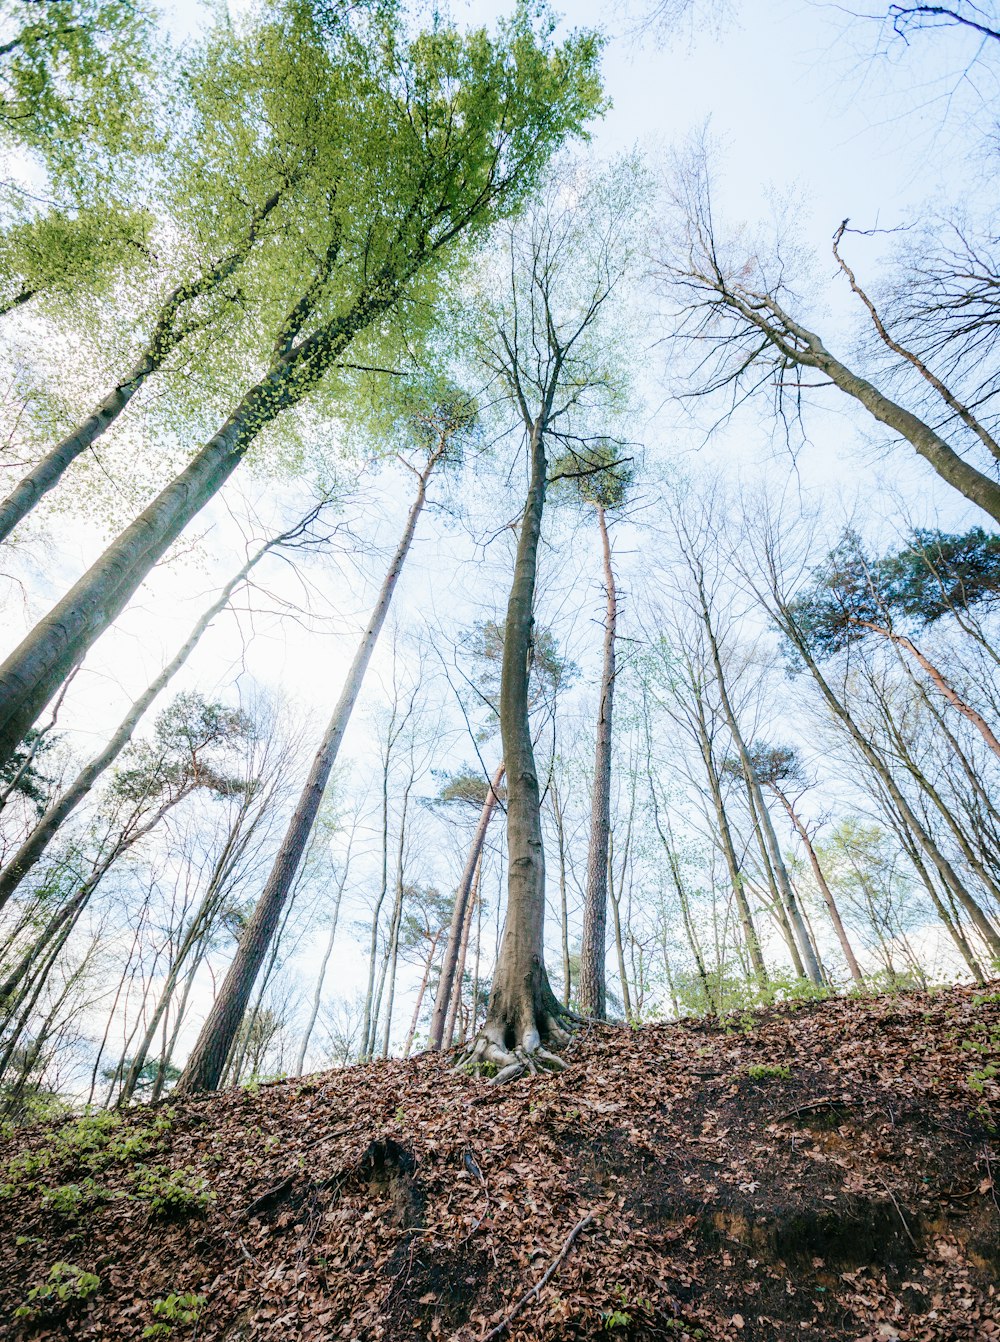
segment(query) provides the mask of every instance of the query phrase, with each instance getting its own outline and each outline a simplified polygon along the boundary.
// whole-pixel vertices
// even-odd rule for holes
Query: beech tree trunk
[[[508,895],[506,920],[484,1023],[471,1056],[500,1064],[500,1077],[521,1071],[530,1055],[538,1055],[542,1062],[556,1061],[544,1046],[565,1041],[565,1034],[558,1024],[563,1010],[552,992],[544,963],[545,868],[540,816],[540,791],[531,738],[529,714],[529,681],[538,550],[546,488],[546,457],[543,432],[547,407],[532,424],[529,442],[530,482],[522,518],[505,623],[500,696],[500,726],[507,781]]]
[[[431,1022],[429,1048],[439,1050],[443,1047],[446,1019],[452,994],[466,913],[474,878],[477,871],[490,822],[497,802],[506,766],[501,762],[491,779],[456,895]]]
[[[806,976],[818,987],[823,981],[815,951],[784,864],[776,834],[729,696],[717,640],[712,626],[709,607],[700,573],[696,576],[703,621],[714,667],[724,714],[741,762],[749,791],[757,811],[757,818],[781,900],[786,910],[798,943]]]
[[[583,1014],[602,1020],[606,1018],[606,954],[612,746],[613,700],[615,680],[615,644],[618,610],[616,585],[611,560],[611,551],[604,507],[598,501],[595,506],[601,539],[606,601],[600,701],[596,729],[595,760],[584,906],[579,987],[580,1010]]]
[[[279,358],[259,383],[249,390],[224,424],[175,478],[122,533],[0,666],[0,765],[8,760],[60,685],[100,635],[116,619],[144,579],[182,531],[228,480],[260,431],[285,409],[301,401],[360,330],[389,305],[389,297],[358,301],[347,316],[323,326]]]
[[[425,501],[427,482],[438,457],[435,453],[420,476],[418,490],[403,533],[313,764],[262,894],[243,933],[221,989],[206,1020],[176,1088],[179,1094],[216,1089],[241,1023],[257,977],[278,926],[281,915],[300,864],[334,764],[369,663],[382,628]]]
[[[181,309],[187,303],[212,292],[237,269],[250,253],[261,226],[280,200],[280,192],[275,192],[255,213],[244,241],[234,252],[210,265],[198,278],[176,286],[161,305],[151,335],[140,357],[126,375],[99,404],[87,419],[51,449],[19,483],[9,496],[0,503],[0,541],[4,540],[45,494],[57,484],[68,467],[110,427],[149,378],[160,369],[167,358],[184,340],[190,329],[178,321]]]
[[[273,539],[257,550],[222,590],[214,603],[199,619],[185,642],[168,664],[133,703],[102,752],[84,767],[70,786],[48,808],[0,874],[0,909],[4,906],[19,885],[43,855],[56,832],[129,742],[137,725],[150,706],[184,664],[215,617],[225,609],[236,589],[265,555],[291,535],[290,531]]]

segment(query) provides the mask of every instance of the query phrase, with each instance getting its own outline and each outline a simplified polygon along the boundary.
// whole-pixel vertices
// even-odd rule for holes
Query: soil
[[[1000,983],[991,986],[787,1006],[717,1021],[584,1028],[565,1053],[568,1071],[494,1086],[435,1055],[379,1063],[131,1111],[102,1131],[60,1122],[16,1131],[4,1141],[0,1220],[0,1320],[11,1337],[135,1340],[160,1323],[174,1342],[261,1342],[265,1339],[439,1339],[446,1342],[660,1339],[758,1342],[773,1339],[867,1342],[1000,1342],[1000,1198],[996,1128],[1000,1115]],[[28,1298],[60,1261],[66,1297]],[[187,1319],[155,1301],[198,1295]],[[97,1275],[100,1286],[78,1290],[71,1267]],[[149,1191],[157,1179],[187,1191],[165,1198]],[[53,1199],[51,1190],[69,1185],[80,1193]]]

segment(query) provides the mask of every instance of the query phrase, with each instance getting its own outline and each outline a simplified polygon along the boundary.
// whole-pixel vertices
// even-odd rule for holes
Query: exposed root
[[[545,1017],[544,1044],[537,1028],[532,1028],[523,1032],[520,1041],[511,1047],[506,1044],[502,1028],[495,1024],[487,1023],[469,1049],[460,1057],[453,1070],[460,1071],[478,1071],[489,1074],[492,1084],[503,1084],[526,1074],[535,1075],[565,1071],[567,1063],[546,1045],[562,1048],[569,1043],[571,1035],[550,1017]]]

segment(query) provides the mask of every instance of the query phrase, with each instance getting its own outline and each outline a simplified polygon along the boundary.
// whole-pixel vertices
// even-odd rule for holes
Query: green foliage
[[[867,554],[858,534],[848,529],[822,565],[813,570],[811,583],[790,604],[790,614],[817,657],[826,659],[878,631],[891,632],[899,622],[921,628],[949,614],[996,598],[1000,590],[1000,536],[976,527],[965,533],[950,535],[939,531],[915,530],[908,548],[883,558]]]
[[[171,1170],[168,1166],[143,1167],[136,1174],[133,1185],[133,1194],[139,1200],[148,1203],[154,1213],[163,1217],[192,1215],[204,1212],[216,1197],[205,1177],[187,1166]]]
[[[124,210],[102,202],[73,208],[57,208],[48,213],[14,222],[0,236],[0,314],[40,294],[71,293],[81,286],[99,293],[128,269],[148,257],[149,216],[142,210]]]
[[[38,729],[32,728],[26,735],[24,740],[0,766],[0,791],[5,791],[9,788],[31,802],[39,815],[43,812],[47,803],[51,780],[38,769],[38,761],[55,745],[55,737],[43,736]]]
[[[616,511],[625,506],[634,473],[632,461],[623,445],[609,440],[599,440],[594,443],[571,446],[551,464],[550,482],[573,490],[581,500],[609,511]]]
[[[141,1337],[149,1339],[170,1337],[175,1325],[189,1325],[197,1322],[206,1302],[206,1296],[190,1292],[181,1294],[173,1293],[154,1302],[152,1311],[157,1321],[144,1329]]]
[[[3,0],[2,13],[9,36],[0,50],[0,134],[37,150],[62,173],[72,173],[96,149],[115,152],[140,149],[149,132],[149,119],[142,88],[151,66],[152,8],[132,0]]]
[[[790,1066],[778,1064],[749,1064],[746,1069],[746,1074],[751,1081],[758,1082],[773,1080],[789,1080],[791,1076]]]
[[[162,1137],[171,1129],[172,1121],[168,1113],[158,1113],[149,1125],[128,1128],[122,1116],[110,1110],[83,1117],[61,1129],[51,1140],[51,1152],[55,1159],[72,1161],[95,1173],[111,1164],[132,1162],[157,1150],[162,1146]]]
[[[652,1313],[652,1304],[646,1297],[638,1297],[632,1302],[624,1285],[619,1284],[613,1289],[617,1300],[615,1307],[601,1314],[602,1327],[609,1332],[619,1327],[631,1327],[636,1312]]]
[[[40,1204],[43,1211],[48,1211],[61,1218],[71,1220],[77,1218],[107,1199],[109,1195],[107,1190],[88,1177],[79,1183],[66,1184],[51,1188],[44,1192]]]
[[[16,1308],[14,1314],[15,1319],[33,1320],[68,1308],[86,1300],[100,1289],[100,1279],[97,1275],[66,1262],[57,1262],[51,1268],[45,1281],[29,1290],[26,1303]]]
[[[184,692],[157,716],[152,740],[133,743],[129,748],[123,763],[116,771],[112,786],[113,795],[134,802],[148,802],[180,797],[198,788],[205,788],[215,795],[225,797],[237,795],[246,790],[248,781],[230,773],[232,755],[254,737],[255,726],[246,714],[209,701],[196,692]]]

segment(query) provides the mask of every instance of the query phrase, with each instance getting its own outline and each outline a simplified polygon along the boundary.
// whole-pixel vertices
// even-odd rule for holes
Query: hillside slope
[[[6,1140],[0,1252],[0,1318],[11,1337],[227,1339],[513,1339],[628,1338],[927,1340],[1000,1339],[1000,1162],[993,1129],[1000,1089],[988,1073],[1000,1054],[1000,992],[965,989],[774,1009],[721,1026],[697,1021],[643,1028],[589,1028],[573,1042],[565,1075],[520,1081],[502,1088],[454,1072],[437,1056],[381,1063],[131,1113],[18,1132]],[[55,1280],[29,1300],[57,1262]],[[555,1267],[536,1296],[520,1302]]]

